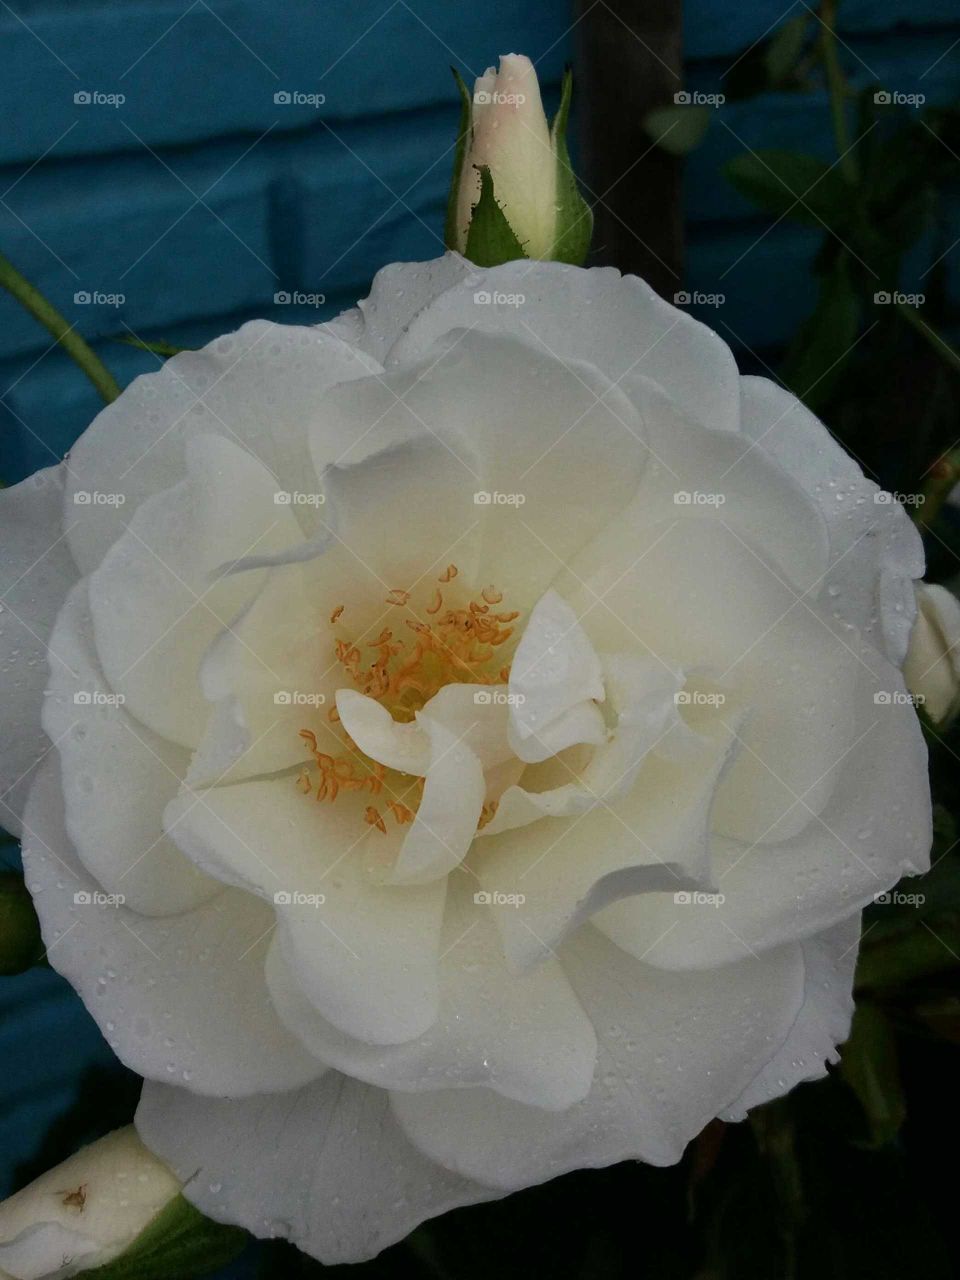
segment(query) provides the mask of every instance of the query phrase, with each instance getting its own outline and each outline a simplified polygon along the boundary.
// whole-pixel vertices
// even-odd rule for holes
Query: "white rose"
[[[466,112],[461,121],[464,132],[457,152],[446,239],[447,246],[485,264],[510,258],[552,259],[580,263],[586,258],[592,226],[592,213],[579,194],[568,159],[565,137],[573,83],[569,71],[564,78],[560,107],[551,125],[546,121],[534,64],[524,55],[510,54],[501,56],[499,70],[490,67],[475,82],[472,94],[460,80]],[[481,172],[489,174],[491,198],[507,222],[509,244],[498,239],[474,243],[470,235],[482,189]]]
[[[369,1257],[431,1215],[585,1167],[631,1158],[668,1165],[711,1117],[731,1118],[823,1071],[849,1027],[860,908],[904,873],[926,868],[931,831],[924,745],[900,672],[913,619],[913,579],[923,572],[920,540],[900,506],[873,503],[875,488],[798,401],[765,379],[741,378],[723,341],[630,276],[523,261],[484,271],[451,256],[382,270],[361,307],[318,329],[255,322],[140,379],[99,415],[64,463],[0,495],[8,588],[2,638],[10,723],[1,740],[9,805],[24,810],[24,858],[52,963],[75,985],[122,1060],[147,1078],[136,1124],[143,1138],[189,1185],[185,1194],[211,1217],[288,1238],[328,1263]],[[78,492],[123,495],[124,503],[73,501]],[[526,304],[475,306],[477,291]]]
[[[908,688],[920,701],[935,724],[946,724],[955,716],[960,697],[960,601],[947,589],[938,585],[922,583],[917,588],[917,614],[904,666],[904,674]]]
[[[17,1280],[61,1280],[106,1264],[125,1251],[149,1224],[180,1192],[179,1180],[141,1143],[133,1127],[128,1125],[87,1146],[0,1204],[0,1276],[10,1276]]]

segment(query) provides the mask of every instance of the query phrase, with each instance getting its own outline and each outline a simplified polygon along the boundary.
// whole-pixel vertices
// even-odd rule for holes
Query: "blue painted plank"
[[[26,6],[19,0],[23,23],[0,6],[0,40],[8,73],[0,83],[0,117],[8,123],[0,136],[0,162],[31,161],[53,145],[57,156],[110,152],[138,145],[128,128],[152,147],[188,143],[232,133],[258,135],[270,127],[284,132],[309,125],[319,110],[296,96],[325,95],[320,112],[333,123],[380,113],[403,111],[451,100],[451,63],[467,77],[477,75],[501,53],[518,50],[542,61],[547,78],[558,76],[568,52],[569,5],[563,0],[538,0],[518,5],[509,0],[485,0],[483,5],[452,6],[445,0],[356,0],[349,5],[318,4],[315,0],[286,0],[281,11],[272,0],[202,0],[186,8],[179,0],[160,3]],[[278,93],[291,95],[290,103],[275,102]]]

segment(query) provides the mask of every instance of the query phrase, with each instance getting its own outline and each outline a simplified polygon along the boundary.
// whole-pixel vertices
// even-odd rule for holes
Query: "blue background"
[[[537,62],[548,104],[554,106],[562,67],[574,54],[571,9],[564,0],[484,0],[476,5],[445,0],[283,0],[125,0],[15,0],[0,6],[0,248],[96,346],[122,385],[157,360],[111,340],[123,332],[192,346],[257,314],[297,322],[322,319],[362,297],[378,265],[438,255],[457,115],[449,64],[471,78],[503,51],[526,51]],[[820,236],[784,221],[756,243],[767,225],[724,182],[719,166],[743,147],[780,146],[833,156],[826,102],[817,96],[773,95],[726,107],[688,163],[685,187],[686,289],[725,293],[728,303],[709,318],[746,361],[768,358],[813,303],[811,261]],[[98,1032],[64,982],[50,971],[0,981],[0,1055],[4,1108],[0,1126],[0,1195],[53,1120],[70,1109],[82,1067],[111,1057]],[[84,378],[12,299],[0,295],[0,474],[7,484],[57,459],[96,413],[100,402]],[[949,0],[847,0],[840,21],[851,78],[942,101],[957,95],[960,71],[960,16]],[[774,0],[688,0],[685,11],[686,87],[712,93],[744,47],[805,6]],[[282,290],[325,294],[323,308],[276,306],[273,295]],[[125,295],[122,306],[77,305],[73,295],[82,291]],[[323,107],[275,103],[281,91],[326,95]],[[123,106],[75,102],[76,93],[124,94]],[[960,248],[947,257],[956,298]],[[946,229],[946,245],[960,235],[960,226]]]

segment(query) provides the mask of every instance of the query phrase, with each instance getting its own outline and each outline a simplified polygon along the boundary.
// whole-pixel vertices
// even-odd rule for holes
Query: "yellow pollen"
[[[396,721],[411,723],[420,709],[445,685],[459,683],[490,685],[509,682],[510,665],[494,661],[498,649],[511,638],[519,611],[493,613],[490,607],[503,601],[503,593],[490,584],[482,589],[478,598],[466,600],[461,607],[450,607],[436,585],[421,612],[411,603],[413,592],[403,588],[391,588],[384,599],[387,606],[405,608],[413,615],[403,619],[406,631],[384,626],[375,639],[355,641],[342,635],[334,638],[334,656],[358,691],[384,705]],[[314,761],[314,769],[304,768],[295,780],[299,789],[319,801],[335,802],[342,792],[366,793],[373,798],[387,792],[385,807],[399,826],[412,823],[421,801],[425,779],[389,770],[360,751],[341,726],[342,751],[332,754],[321,749],[313,729],[299,730]],[[364,807],[364,822],[385,834],[387,829],[382,811],[371,804]],[[484,803],[477,828],[482,829],[496,814],[497,802]],[[457,565],[450,563],[436,581],[447,585],[458,577]],[[330,625],[339,623],[346,607],[340,604],[330,614]],[[330,725],[341,725],[336,705],[326,713]]]

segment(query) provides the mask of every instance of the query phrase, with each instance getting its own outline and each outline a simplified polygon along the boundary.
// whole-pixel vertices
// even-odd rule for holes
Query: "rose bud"
[[[922,704],[933,724],[941,725],[951,721],[960,706],[960,603],[952,593],[942,586],[920,583],[917,588],[917,618],[912,632],[904,669],[904,676],[908,688]]]
[[[478,264],[488,266],[523,257],[581,264],[588,250],[593,216],[577,190],[564,141],[573,82],[569,72],[565,75],[560,108],[551,126],[546,121],[536,71],[529,57],[509,53],[501,57],[499,71],[490,66],[476,81],[472,96],[458,77],[463,103],[461,130],[448,212],[447,243]]]
[[[105,1264],[124,1252],[156,1216],[179,1194],[180,1184],[167,1167],[147,1150],[131,1125],[115,1131],[85,1147],[0,1204],[0,1275],[20,1280],[40,1280],[44,1277],[64,1278]]]

